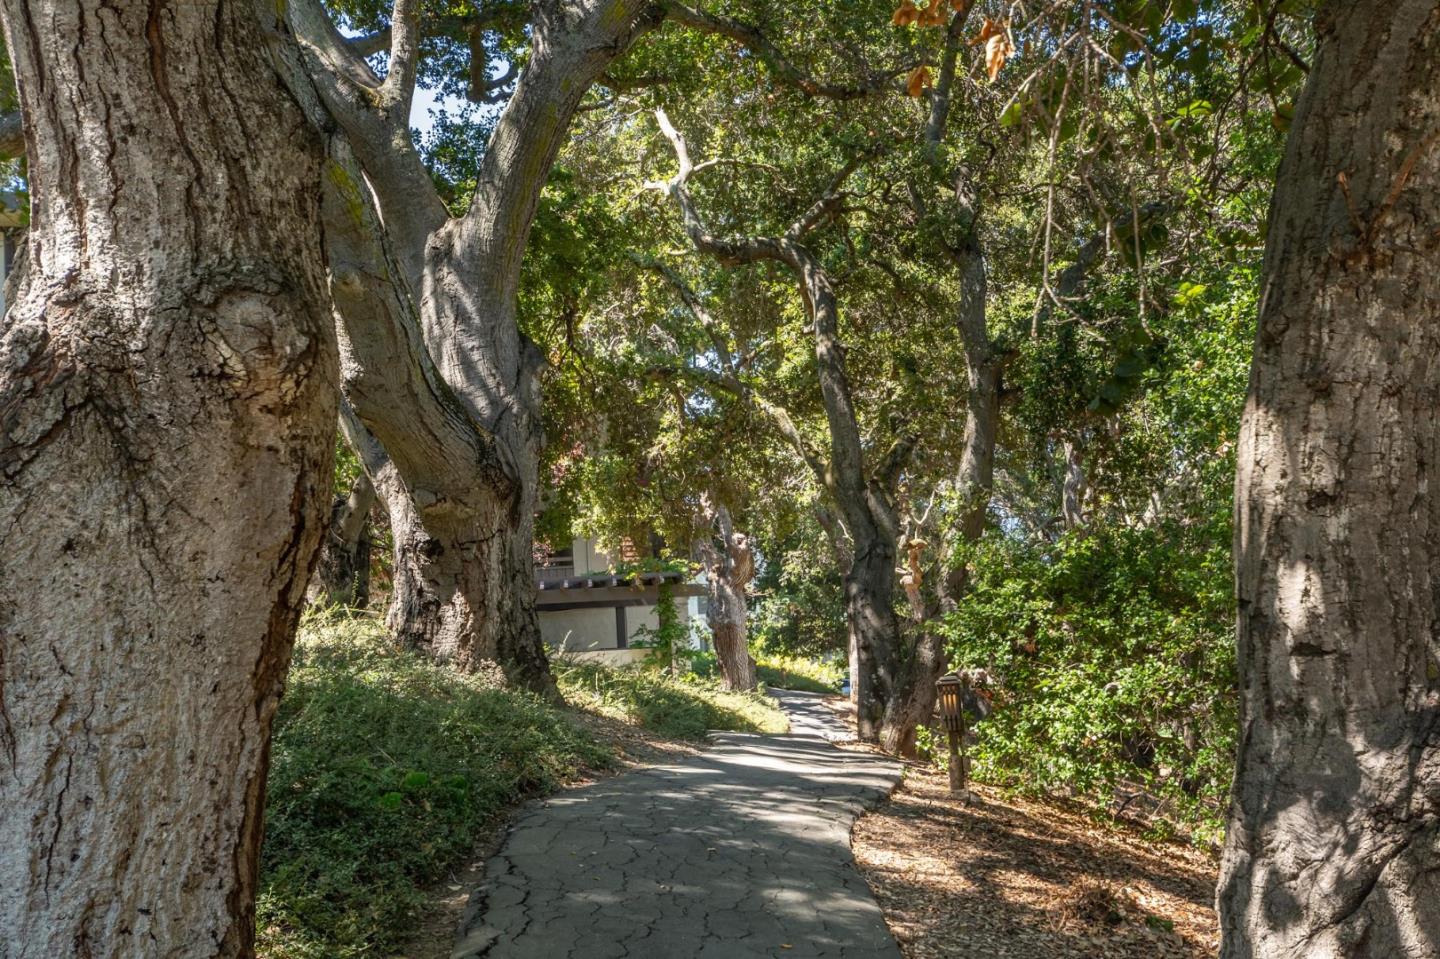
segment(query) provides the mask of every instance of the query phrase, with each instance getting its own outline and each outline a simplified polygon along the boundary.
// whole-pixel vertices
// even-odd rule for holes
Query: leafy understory
[[[714,679],[687,672],[678,678],[658,670],[634,667],[617,669],[576,661],[561,661],[552,665],[558,684],[567,701],[580,708],[645,727],[661,735],[679,739],[702,739],[708,730],[728,730],[763,733],[782,733],[788,730],[788,723],[773,701],[761,693],[728,692],[720,688]]]
[[[391,956],[417,926],[427,901],[425,888],[446,876],[515,804],[616,764],[616,747],[590,726],[576,722],[572,711],[549,704],[532,694],[496,688],[485,677],[468,676],[393,646],[375,619],[319,616],[309,617],[301,632],[274,736],[258,911],[259,954],[266,959],[344,959]],[[722,693],[712,681],[674,679],[651,671],[562,666],[556,672],[569,702],[672,738],[701,739],[707,729],[783,731],[784,717],[763,696]]]

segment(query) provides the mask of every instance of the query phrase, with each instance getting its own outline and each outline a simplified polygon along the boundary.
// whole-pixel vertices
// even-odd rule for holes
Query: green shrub
[[[1096,526],[1048,544],[1023,543],[996,533],[976,551],[971,591],[948,623],[951,662],[961,667],[986,667],[997,680],[994,715],[976,727],[975,759],[977,776],[1035,791],[1061,790],[1108,800],[1116,790],[1146,789],[1203,839],[1216,836],[1231,777],[1237,727],[1227,517],[1218,516],[1212,527],[1179,524],[1137,529]]]
[[[389,955],[415,925],[423,888],[469,854],[481,833],[502,810],[527,796],[552,790],[583,768],[609,765],[613,755],[558,710],[530,694],[501,690],[390,646],[374,620],[312,619],[303,627],[274,733],[258,915],[261,954],[272,959],[339,959]]]
[[[568,702],[653,730],[660,735],[681,739],[701,739],[709,729],[772,733],[785,731],[789,724],[773,701],[760,693],[739,693],[724,691],[715,680],[690,673],[677,678],[656,669],[637,667],[614,668],[581,661],[559,661],[552,664],[560,689]]]

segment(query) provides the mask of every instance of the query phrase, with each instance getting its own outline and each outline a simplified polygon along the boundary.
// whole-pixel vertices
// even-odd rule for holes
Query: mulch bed
[[[1016,798],[982,785],[972,790],[977,800],[968,806],[949,796],[946,774],[930,767],[912,767],[891,800],[857,822],[851,837],[858,866],[873,889],[906,959],[1081,959],[1188,959],[1215,955],[1219,945],[1213,900],[1217,869],[1212,855],[1179,843],[1146,841],[1137,830],[1097,822],[1076,806]]]

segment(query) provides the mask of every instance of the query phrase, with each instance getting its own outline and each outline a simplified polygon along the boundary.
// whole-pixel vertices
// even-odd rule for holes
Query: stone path
[[[892,791],[900,776],[900,764],[866,753],[839,750],[826,741],[846,734],[839,722],[813,695],[775,692],[792,724],[790,735],[715,734],[713,748],[684,762],[637,771],[559,795],[523,814],[515,823],[470,904],[452,959],[802,959],[898,959],[899,953],[870,890],[853,865],[848,836],[855,817]]]

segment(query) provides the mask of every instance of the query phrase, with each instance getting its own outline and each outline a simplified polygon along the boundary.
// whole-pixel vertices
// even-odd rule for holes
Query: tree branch
[[[841,212],[843,200],[846,195],[841,188],[850,175],[863,163],[870,158],[871,154],[861,153],[848,160],[832,178],[823,195],[799,218],[786,230],[785,239],[792,241],[798,241],[815,229]]]
[[[519,69],[514,61],[508,62],[506,71],[498,78],[490,78],[485,74],[489,63],[482,57],[483,51],[476,47],[472,51],[470,82],[467,92],[467,100],[472,103],[494,105],[504,99],[503,89],[516,79]]]
[[[931,93],[930,109],[924,133],[924,149],[927,162],[934,163],[938,157],[939,146],[943,138],[948,119],[959,52],[963,44],[963,31],[975,0],[964,0],[964,5],[953,14],[948,29],[937,82]]]
[[[919,439],[917,431],[912,428],[904,428],[893,442],[875,473],[876,481],[888,490],[893,490],[899,482],[900,475],[909,464],[917,448]]]
[[[417,74],[421,33],[419,22],[420,0],[395,0],[392,10],[390,55],[386,77],[380,91],[381,106],[389,116],[408,123],[409,108],[413,97]]]
[[[683,137],[675,128],[662,108],[655,111],[660,129],[676,154],[679,170],[674,178],[662,184],[646,184],[666,191],[679,204],[686,233],[697,250],[731,266],[771,259],[785,264],[796,279],[814,332],[816,366],[830,438],[830,458],[823,471],[823,484],[848,511],[869,499],[864,467],[864,454],[838,327],[838,305],[830,279],[819,260],[805,246],[788,236],[778,238],[761,236],[720,238],[709,232],[687,188],[687,181],[695,169]]]
[[[766,399],[741,378],[728,349],[719,337],[719,325],[702,300],[677,272],[659,260],[632,254],[631,259],[639,265],[661,275],[678,295],[682,302],[701,324],[726,368],[724,374],[686,366],[682,368],[685,374],[700,379],[729,393],[769,417],[777,428],[815,475],[823,489],[828,483],[824,462],[798,428],[788,411]]]
[[[322,207],[332,295],[336,311],[345,396],[359,418],[397,465],[415,494],[444,491],[446,495],[473,488],[475,469],[502,468],[494,437],[480,427],[434,366],[425,345],[413,297],[397,277],[385,231],[377,219],[359,167],[342,137],[332,137]],[[406,410],[406,416],[395,416],[395,410]]]
[[[627,255],[636,265],[656,273],[666,280],[693,316],[699,321],[719,359],[723,362],[729,375],[739,384],[738,372],[729,349],[720,336],[718,323],[700,298],[678,273],[662,261],[652,257],[645,257],[632,252]]]
[[[426,240],[450,218],[410,138],[407,117],[376,108],[375,101],[382,85],[368,65],[347,44],[318,0],[290,0],[288,7],[299,46],[304,72],[326,116],[311,119],[323,131],[338,125],[354,151],[381,208],[385,229],[396,238],[397,258],[412,289],[419,289]]]
[[[780,82],[799,90],[809,96],[838,100],[862,99],[885,90],[895,78],[907,72],[909,68],[904,67],[888,72],[873,74],[865,80],[849,85],[831,83],[815,79],[793,63],[755,26],[723,15],[707,13],[677,0],[665,0],[664,5],[668,19],[697,31],[726,37],[740,44],[766,63]]]
[[[360,36],[345,38],[351,51],[359,57],[368,57],[389,49],[391,44],[391,28],[387,26],[379,30]]]
[[[547,4],[538,4],[528,61],[507,104],[496,123],[477,172],[475,194],[456,231],[456,242],[468,246],[470,256],[477,257],[505,296],[518,282],[521,259],[544,183],[584,96],[600,76],[644,33],[659,23],[659,8],[652,9],[649,0],[578,0],[565,6],[563,16]]]
[[[821,487],[828,490],[830,486],[827,464],[802,433],[787,410],[765,398],[738,377],[697,367],[685,365],[652,368],[652,373],[665,376],[681,376],[721,390],[750,405],[770,419],[784,438],[812,471]]]

